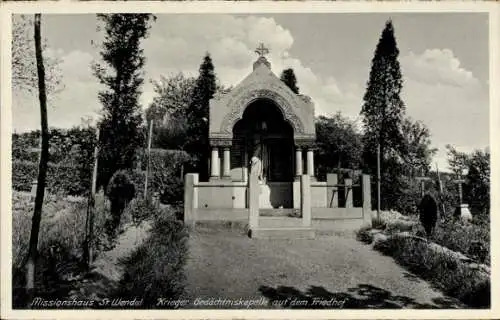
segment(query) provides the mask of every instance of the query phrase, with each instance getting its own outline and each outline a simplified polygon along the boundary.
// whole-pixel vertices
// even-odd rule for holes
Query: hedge
[[[175,150],[151,149],[151,163],[148,187],[148,191],[153,193],[155,192],[159,193],[163,203],[168,203],[172,204],[182,201],[183,181],[183,165],[189,162],[191,158],[185,151]],[[49,162],[47,178],[47,189],[49,193],[68,195],[85,195],[90,189],[90,173],[79,167],[51,163]],[[38,163],[29,161],[14,160],[12,164],[12,189],[19,191],[30,191],[32,187],[32,183],[37,179],[38,173]],[[140,165],[136,170],[129,170],[130,177],[136,186],[137,195],[143,194],[144,190],[145,171],[147,164],[147,155],[142,152],[139,153]]]
[[[49,163],[48,168],[46,184],[46,188],[49,193],[57,194],[78,195],[83,195],[89,190],[90,181],[83,181],[80,177],[80,171],[71,166],[67,166]],[[12,186],[13,190],[30,192],[34,181],[36,181],[38,176],[38,163],[27,161],[14,160],[12,163]]]

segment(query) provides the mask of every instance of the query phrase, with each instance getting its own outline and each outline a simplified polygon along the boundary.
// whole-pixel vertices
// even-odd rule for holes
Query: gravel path
[[[200,228],[190,233],[189,248],[189,256],[186,270],[187,286],[184,298],[189,302],[191,307],[210,308],[240,308],[248,306],[259,308],[303,307],[352,308],[452,308],[463,307],[457,300],[446,297],[426,282],[411,274],[395,263],[393,259],[382,255],[351,237],[327,236],[319,236],[314,240],[264,240],[250,239],[240,232],[223,229]]]

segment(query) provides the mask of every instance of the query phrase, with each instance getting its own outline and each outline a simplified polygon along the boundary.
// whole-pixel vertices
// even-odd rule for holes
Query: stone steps
[[[252,238],[261,239],[315,239],[315,230],[310,227],[286,227],[270,228],[260,227],[254,229],[249,232],[249,236]]]
[[[259,209],[259,215],[262,217],[271,217],[269,216],[278,217],[288,217],[297,216],[301,213],[299,209],[287,208],[280,208],[278,209]]]
[[[264,216],[260,216],[262,217],[259,217],[259,228],[270,228],[293,227],[302,227],[302,219],[300,218],[291,217],[273,216],[268,217]]]

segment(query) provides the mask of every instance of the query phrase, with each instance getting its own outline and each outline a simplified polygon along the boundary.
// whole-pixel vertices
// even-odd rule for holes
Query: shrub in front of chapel
[[[130,177],[129,173],[124,170],[118,170],[112,177],[108,186],[106,195],[111,203],[110,210],[111,214],[111,218],[108,222],[107,232],[110,235],[114,234],[115,231],[119,225],[122,214],[124,210],[130,202],[135,196],[136,192],[136,188],[134,183]]]

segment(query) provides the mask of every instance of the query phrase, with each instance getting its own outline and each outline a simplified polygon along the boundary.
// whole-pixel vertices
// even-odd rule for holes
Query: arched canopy
[[[309,144],[313,143],[315,139],[314,112],[314,105],[308,97],[298,95],[291,91],[270,69],[269,65],[262,62],[255,65],[254,70],[251,74],[229,93],[216,97],[210,101],[210,119],[209,138],[212,145],[230,145],[233,133],[233,129],[237,122],[244,118],[244,114],[248,107],[259,101],[266,101],[271,102],[280,112],[284,120],[290,125],[293,130],[293,137],[296,144],[304,143]]]
[[[248,105],[243,113],[242,118],[235,123],[232,129],[233,137],[237,135],[238,136],[254,132],[263,131],[269,134],[281,134],[293,138],[293,134],[294,130],[293,126],[289,121],[285,120],[283,113],[279,107],[271,100],[265,99],[257,99]]]

